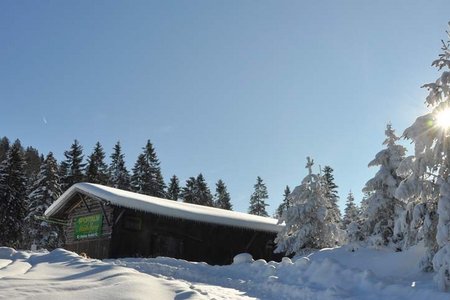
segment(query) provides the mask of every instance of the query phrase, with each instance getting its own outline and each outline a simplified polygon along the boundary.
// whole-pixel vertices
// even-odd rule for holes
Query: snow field
[[[178,295],[188,292],[190,288],[174,282],[169,285],[163,280],[126,268],[104,263],[98,260],[86,260],[71,252],[59,248],[49,253],[39,253],[19,252],[9,248],[0,248],[0,299],[31,299],[35,300],[44,299],[142,299],[175,299]],[[183,297],[179,299],[205,299],[203,298]]]
[[[45,252],[16,251],[10,248],[0,248],[0,299],[124,299],[192,299],[268,299],[409,299],[431,299],[436,300],[449,299],[449,294],[439,291],[433,279],[434,273],[422,273],[418,267],[418,262],[426,250],[421,244],[403,252],[395,252],[384,248],[380,250],[347,246],[333,249],[325,249],[313,253],[305,257],[285,258],[280,262],[267,262],[260,259],[255,261],[249,254],[239,254],[232,265],[216,266],[164,257],[150,258],[130,258],[105,260],[85,259],[74,253],[61,249]]]
[[[130,267],[142,272],[156,276],[162,276],[167,279],[181,279],[198,285],[203,284],[227,287],[244,292],[248,296],[260,299],[423,299],[431,297],[435,299],[449,299],[449,295],[439,291],[432,279],[433,274],[421,273],[416,265],[424,251],[423,247],[416,247],[408,251],[402,252],[392,252],[388,250],[360,249],[352,253],[350,248],[327,249],[314,253],[307,257],[302,257],[293,259],[285,258],[279,263],[260,260],[252,261],[246,257],[237,259],[237,264],[222,266],[212,266],[202,263],[197,263],[162,257],[146,259],[141,258],[137,259],[129,258],[109,261],[113,264]]]

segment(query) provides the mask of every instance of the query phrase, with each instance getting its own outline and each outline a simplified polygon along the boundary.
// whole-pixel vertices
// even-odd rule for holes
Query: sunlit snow
[[[439,127],[444,128],[450,128],[450,110],[448,107],[447,109],[440,111],[436,116],[436,121]]]
[[[66,250],[58,249],[51,252],[42,252],[16,251],[10,248],[0,248],[0,299],[157,299],[328,299],[448,299],[448,293],[439,292],[433,279],[433,273],[421,273],[416,265],[425,250],[420,245],[403,252],[395,252],[385,249],[380,250],[361,248],[344,247],[336,249],[325,249],[314,253],[306,257],[286,258],[280,263],[258,260],[254,261],[247,255],[240,255],[232,265],[216,266],[164,257],[152,258],[128,258],[102,261],[93,259],[86,259]]]

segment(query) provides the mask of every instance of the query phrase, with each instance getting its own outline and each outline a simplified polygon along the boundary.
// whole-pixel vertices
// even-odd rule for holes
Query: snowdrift
[[[439,291],[433,279],[434,274],[421,272],[417,265],[424,251],[423,247],[418,246],[404,252],[395,252],[386,249],[380,250],[362,248],[352,252],[352,248],[324,249],[305,257],[298,257],[293,259],[285,258],[279,263],[260,260],[254,261],[246,256],[242,256],[235,260],[235,264],[227,266],[212,266],[202,263],[195,263],[170,258],[136,259],[129,258],[109,261],[113,264],[130,267],[148,274],[180,279],[199,285],[216,285],[242,291],[248,296],[264,299],[423,299],[429,298],[449,300],[450,295]]]
[[[95,260],[84,259],[76,254],[59,248],[49,253],[39,253],[19,252],[12,249],[2,247],[0,251],[0,299],[31,299],[35,300],[44,299],[109,299],[173,299],[181,295],[196,295],[187,285],[180,282],[170,284],[165,280],[141,273],[135,270],[114,265]]]
[[[425,251],[420,245],[403,252],[395,252],[385,249],[380,250],[361,248],[352,252],[350,247],[322,250],[305,257],[285,258],[279,263],[260,260],[255,261],[248,255],[238,255],[234,264],[226,266],[215,266],[163,257],[153,258],[131,258],[101,261],[83,258],[74,253],[61,249],[50,252],[35,252],[19,251],[9,248],[0,248],[0,299],[170,299],[349,299],[449,299],[450,295],[439,291],[431,273],[422,273],[416,265]]]

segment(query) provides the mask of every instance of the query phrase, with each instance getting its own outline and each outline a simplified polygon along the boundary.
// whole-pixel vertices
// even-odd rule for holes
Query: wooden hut
[[[268,218],[215,208],[185,203],[153,197],[91,183],[77,183],[70,188],[46,210],[45,216],[50,219],[56,219],[65,221],[66,249],[80,253],[84,252],[89,256],[95,258],[146,257],[166,256],[194,261],[202,261],[212,264],[230,264],[235,255],[244,252],[250,253],[256,259],[277,260],[280,256],[274,256],[274,239],[281,228],[275,219]]]

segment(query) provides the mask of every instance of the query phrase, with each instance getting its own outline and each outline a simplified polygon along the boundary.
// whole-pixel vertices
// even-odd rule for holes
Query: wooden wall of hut
[[[66,211],[66,217],[69,222],[65,229],[66,240],[65,247],[68,250],[78,253],[84,253],[88,256],[94,258],[108,258],[110,255],[110,245],[112,230],[112,219],[114,210],[112,206],[106,205],[106,202],[90,198],[80,194],[78,194],[74,196],[75,198],[74,205]],[[75,225],[75,220],[79,217],[89,216],[100,214],[102,215],[101,233],[98,237],[76,238]]]
[[[262,258],[268,260],[279,260],[281,256],[273,255],[275,233],[270,233],[246,229],[199,222],[162,216],[154,214],[116,207],[114,214],[117,221],[114,227],[111,243],[111,256],[115,258],[122,257],[148,257],[165,256],[185,259],[191,261],[202,261],[212,264],[230,264],[235,255],[245,252],[250,253],[256,259]]]

